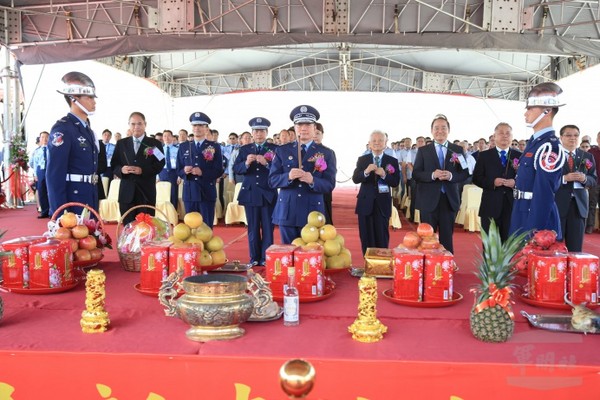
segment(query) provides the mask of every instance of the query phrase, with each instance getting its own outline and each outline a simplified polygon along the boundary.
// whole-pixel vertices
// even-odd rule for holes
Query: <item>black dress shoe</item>
[[[46,219],[51,217],[47,214],[42,214],[44,215],[40,215],[36,218],[41,219]]]
[[[586,227],[585,232],[586,234],[590,234],[593,233],[593,227]]]

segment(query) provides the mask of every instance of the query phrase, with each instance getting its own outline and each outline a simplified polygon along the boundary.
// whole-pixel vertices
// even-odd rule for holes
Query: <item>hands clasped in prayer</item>
[[[309,184],[309,185],[313,183],[313,177],[312,173],[302,170],[304,169],[296,168],[292,168],[289,172],[288,176],[289,180],[293,180],[298,179],[302,182]]]
[[[263,155],[255,154],[250,154],[247,156],[246,163],[244,163],[248,166],[253,162],[257,162],[262,165],[265,166],[269,163],[268,162]]]
[[[374,163],[370,164],[369,164],[365,171],[364,170],[365,175],[369,175],[370,173],[374,171],[376,175],[381,176],[379,177],[383,178],[386,176],[386,172],[385,171],[382,167],[379,167]]]

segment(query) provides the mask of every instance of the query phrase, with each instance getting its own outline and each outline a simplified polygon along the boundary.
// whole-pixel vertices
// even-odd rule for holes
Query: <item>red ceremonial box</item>
[[[294,265],[294,251],[298,246],[282,244],[280,245],[272,245],[266,250],[265,271],[266,281],[269,282],[272,293],[276,296],[283,296],[283,288],[287,281],[288,277],[287,268]]]
[[[541,302],[564,304],[564,298],[566,291],[567,261],[567,254],[551,252],[533,252],[528,255],[528,268],[529,272],[528,277],[529,295],[529,299]]]
[[[45,242],[33,244],[29,248],[29,288],[33,289],[38,288],[55,288],[73,285],[75,281],[74,273],[72,263],[72,250],[69,242],[54,239],[50,239]]]
[[[400,299],[418,301],[422,301],[423,297],[424,254],[418,250],[405,248],[393,248],[393,268],[394,274],[393,293],[393,297]]]
[[[454,261],[453,254],[446,250],[424,250],[424,288],[423,301],[451,301],[453,298],[453,287]]]
[[[22,237],[10,240],[0,244],[0,251],[11,252],[8,256],[0,258],[2,267],[3,281],[3,286],[19,288],[29,288],[29,245],[37,243],[43,242],[47,239],[42,236],[31,236],[29,237]]]
[[[182,268],[184,272],[181,281],[187,277],[197,275],[201,273],[201,268],[198,264],[198,257],[201,252],[200,246],[191,243],[173,244],[169,249],[169,268],[168,270],[169,274],[175,272],[180,268]]]
[[[168,241],[157,241],[155,242],[149,242],[142,244],[141,249],[140,289],[148,291],[159,291],[163,280],[167,278],[169,270],[169,248],[172,243]]]
[[[599,258],[593,255],[584,253],[575,253],[568,253],[568,264],[567,289],[571,302],[575,304],[587,303],[598,304],[599,280],[599,273],[598,269],[599,265]]]
[[[318,248],[313,248],[307,249],[299,247],[294,251],[294,261],[296,284],[300,297],[318,297],[323,295],[324,284],[323,269],[323,249],[320,245]]]

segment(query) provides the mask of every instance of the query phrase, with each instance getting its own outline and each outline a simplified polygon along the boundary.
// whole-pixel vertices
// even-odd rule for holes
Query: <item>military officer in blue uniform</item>
[[[177,174],[184,181],[183,198],[186,213],[194,211],[200,212],[205,223],[212,229],[214,218],[216,199],[216,180],[222,176],[224,171],[221,150],[221,146],[216,142],[205,139],[210,132],[209,125],[211,121],[207,115],[201,112],[195,112],[190,117],[190,122],[192,126],[193,140],[186,142],[180,143],[177,156]]]
[[[298,140],[278,147],[269,172],[269,186],[275,189],[279,189],[278,199],[273,213],[273,223],[279,226],[282,244],[290,244],[296,237],[300,237],[301,230],[307,223],[307,216],[312,211],[326,212],[322,193],[332,192],[335,186],[336,170],[335,156],[330,149],[313,141],[316,128],[315,123],[320,118],[320,114],[314,107],[307,105],[300,105],[292,110],[290,117],[294,123],[294,127]]]
[[[177,157],[179,145],[175,140],[171,130],[163,130],[163,139],[165,155],[165,166],[158,175],[160,181],[171,182],[171,190],[170,201],[177,210],[178,204],[178,185],[181,181],[177,173]]]
[[[269,171],[277,146],[266,142],[270,121],[261,117],[256,117],[249,121],[254,142],[241,147],[233,165],[233,173],[243,175],[243,182],[238,197],[238,202],[245,207],[245,212],[248,225],[248,235],[250,259],[250,263],[254,265],[264,265],[266,249],[273,244],[274,225],[272,221],[272,216],[277,197],[277,190],[269,186],[268,181]]]
[[[561,226],[558,209],[554,199],[561,183],[563,165],[566,160],[563,150],[552,126],[553,119],[560,106],[564,105],[559,98],[563,90],[553,82],[546,82],[533,87],[529,93],[526,105],[525,118],[527,125],[534,129],[534,133],[524,150],[517,167],[517,174],[515,178],[514,199],[511,221],[510,233],[540,230],[555,230],[559,241],[562,237]]]
[[[96,106],[95,86],[88,76],[79,72],[70,72],[62,77],[62,87],[58,92],[64,95],[66,101],[70,108],[70,112],[64,117],[56,122],[51,130],[48,148],[48,159],[46,175],[51,214],[67,202],[79,202],[98,210],[98,177],[97,173],[99,148],[94,133],[90,127],[88,116],[94,113]],[[82,212],[82,207],[70,207],[69,210],[78,213]]]
[[[46,168],[48,156],[48,149],[49,133],[45,131],[40,133],[39,140],[39,147],[35,149],[32,156],[31,165],[35,175],[34,175],[40,210],[40,214],[37,218],[49,218],[49,203],[46,179]]]

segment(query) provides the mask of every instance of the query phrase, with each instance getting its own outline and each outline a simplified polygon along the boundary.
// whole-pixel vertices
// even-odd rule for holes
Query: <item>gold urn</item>
[[[172,298],[168,299],[165,293],[169,291],[164,282],[159,295],[160,302],[168,308],[164,311],[168,315],[175,316],[192,326],[186,332],[186,336],[191,340],[203,342],[214,340],[224,340],[236,338],[242,336],[245,331],[238,325],[248,320],[254,308],[253,298],[247,292],[248,282],[246,277],[242,276],[223,274],[209,274],[186,277],[183,281],[183,289],[185,293],[176,301]]]

